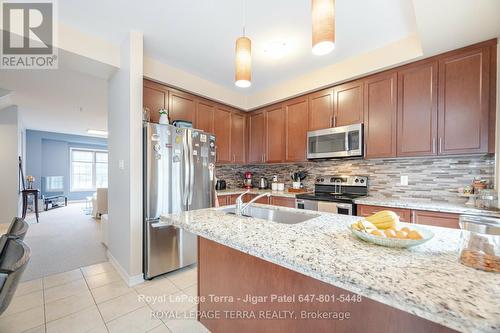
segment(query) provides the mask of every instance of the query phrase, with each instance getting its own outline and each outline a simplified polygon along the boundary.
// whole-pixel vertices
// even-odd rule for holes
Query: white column
[[[109,136],[108,140],[109,158],[108,210],[109,230],[108,258],[130,286],[142,282],[142,91],[143,69],[143,33],[133,31],[121,46],[120,68],[109,81],[108,94],[108,126]]]
[[[18,171],[19,141],[19,136],[20,126],[19,115],[17,106],[10,106],[0,110],[0,187],[0,223],[10,223],[14,217],[18,216],[19,192],[19,175]]]

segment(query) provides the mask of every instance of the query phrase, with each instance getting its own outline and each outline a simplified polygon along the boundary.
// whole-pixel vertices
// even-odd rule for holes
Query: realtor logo
[[[7,69],[57,69],[57,48],[53,47],[54,43],[54,3],[51,1],[28,2],[8,1],[3,1],[1,4],[2,31],[1,56],[0,68]]]

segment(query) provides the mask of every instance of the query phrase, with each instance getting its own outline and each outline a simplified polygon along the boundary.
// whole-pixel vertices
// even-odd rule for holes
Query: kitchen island
[[[281,292],[280,288],[292,288],[291,294],[295,294],[297,288],[318,295],[334,295],[336,302],[329,300],[324,296],[311,304],[304,297],[275,305],[268,300],[256,298],[253,307],[226,298],[200,303],[200,311],[211,311],[222,309],[240,309],[285,311],[289,309],[305,309],[305,314],[326,313],[338,317],[325,320],[314,318],[298,320],[291,318],[273,318],[272,315],[292,316],[284,312],[273,312],[263,318],[239,318],[244,311],[229,318],[200,318],[203,324],[217,332],[226,332],[228,327],[244,332],[263,327],[284,327],[292,321],[292,327],[313,327],[317,324],[329,331],[334,329],[338,332],[365,329],[388,332],[445,332],[454,330],[464,332],[498,332],[500,328],[500,277],[496,274],[479,271],[459,264],[457,254],[460,231],[429,226],[436,236],[427,243],[411,249],[392,249],[369,244],[355,238],[346,227],[358,219],[354,217],[323,213],[318,217],[293,225],[227,214],[218,208],[162,216],[162,223],[176,225],[199,235],[199,295],[208,297],[212,288],[227,288],[228,293],[215,292],[220,296],[233,297],[235,285],[242,292],[248,290],[249,297],[266,296]],[[307,214],[308,211],[274,207],[272,208]],[[350,312],[350,318],[346,320],[338,318]]]

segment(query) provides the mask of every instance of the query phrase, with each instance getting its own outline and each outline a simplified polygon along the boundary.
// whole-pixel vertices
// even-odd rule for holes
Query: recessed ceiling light
[[[278,41],[274,41],[267,44],[264,50],[264,52],[268,55],[273,59],[280,59],[284,57],[287,51],[287,43]]]
[[[99,136],[106,137],[108,136],[108,132],[103,130],[88,129],[87,132],[88,134],[95,135]]]

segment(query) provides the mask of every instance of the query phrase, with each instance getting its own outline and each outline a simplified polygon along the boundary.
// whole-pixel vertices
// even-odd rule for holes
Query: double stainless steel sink
[[[319,214],[303,213],[302,212],[298,213],[282,210],[252,206],[246,208],[241,216],[257,218],[285,224],[295,224],[303,222],[320,216]],[[235,208],[233,207],[223,208],[222,211],[228,214],[235,214]]]

